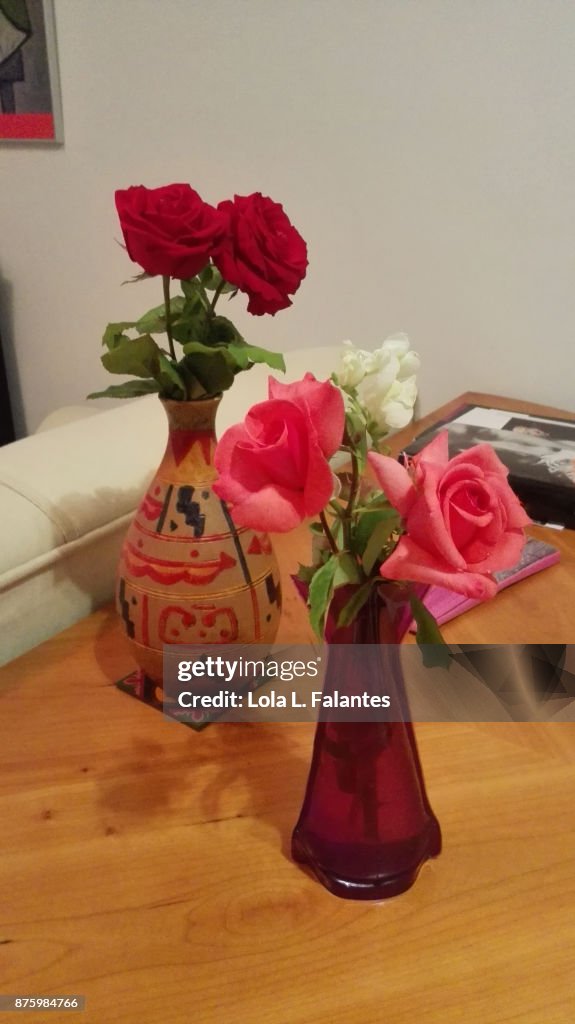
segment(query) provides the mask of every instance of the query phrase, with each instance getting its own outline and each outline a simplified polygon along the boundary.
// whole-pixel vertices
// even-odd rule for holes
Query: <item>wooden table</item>
[[[313,725],[219,725],[197,734],[118,692],[113,683],[131,668],[113,609],[107,607],[0,670],[0,994],[86,994],[87,1010],[75,1017],[55,1011],[26,1018],[54,1022],[77,1019],[96,1024],[188,1024],[192,1021],[251,1024],[573,1024],[575,1017],[575,731],[571,725],[429,724],[418,727],[418,738],[432,804],[443,826],[444,853],[425,868],[411,892],[379,906],[342,901],[332,896],[289,859],[289,842],[308,772]],[[573,642],[575,532],[552,533],[562,550],[563,562],[445,627],[447,640]],[[288,593],[282,638],[302,640],[307,624],[300,607]],[[293,568],[307,541],[302,530],[281,539],[278,546],[284,574]]]

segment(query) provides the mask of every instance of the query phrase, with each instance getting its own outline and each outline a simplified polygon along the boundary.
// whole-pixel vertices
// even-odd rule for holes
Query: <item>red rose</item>
[[[215,463],[219,476],[213,488],[220,498],[231,503],[234,522],[261,531],[288,532],[304,519],[321,511],[333,496],[334,478],[327,459],[339,448],[343,434],[345,413],[341,392],[328,381],[318,382],[309,372],[302,380],[292,385],[282,385],[270,378],[268,400],[252,407],[243,423],[232,427],[225,432],[216,449]]]
[[[203,202],[199,195],[188,184],[174,184],[154,189],[137,186],[115,192],[116,205],[128,254],[132,260],[137,263],[150,275],[160,275],[185,280],[193,277],[203,269],[220,244],[226,228],[226,220],[215,208]]]
[[[214,260],[224,279],[249,295],[248,311],[253,314],[274,313],[291,305],[290,295],[296,292],[305,275],[308,261],[306,243],[291,224],[281,205],[258,193],[244,197],[236,195],[233,201],[227,200],[219,203],[218,208],[228,218],[228,231],[224,244]]]
[[[382,489],[391,503],[401,514],[406,532],[379,571],[384,578],[435,584],[474,598],[483,599],[495,595],[496,584],[489,574],[512,567],[518,562],[525,540],[523,528],[531,522],[507,481],[508,471],[488,444],[477,445],[448,460],[448,436],[445,430],[429,443],[414,459],[411,473],[392,458],[371,453],[367,456]]]

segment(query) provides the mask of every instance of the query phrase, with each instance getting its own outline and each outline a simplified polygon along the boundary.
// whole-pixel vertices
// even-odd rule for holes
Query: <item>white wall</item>
[[[310,270],[291,309],[271,318],[250,318],[239,295],[233,312],[250,338],[277,348],[334,342],[347,337],[370,347],[394,330],[405,329],[424,358],[420,384],[423,410],[470,387],[574,408],[575,89],[575,4],[566,0],[292,0],[55,0],[64,114],[64,148],[4,147],[0,150],[0,269],[3,298],[11,297],[11,312],[3,311],[3,328],[14,348],[9,371],[21,384],[20,428],[32,430],[47,412],[111,381],[99,365],[101,329],[108,320],[129,318],[161,300],[156,282],[120,288],[134,267],[113,239],[120,237],[112,198],[115,187],[188,181],[209,201],[258,189],[281,202],[310,245]]]

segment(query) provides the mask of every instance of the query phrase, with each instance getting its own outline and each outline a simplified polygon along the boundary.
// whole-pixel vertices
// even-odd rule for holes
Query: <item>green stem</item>
[[[216,304],[224,287],[226,282],[222,280],[216,289],[214,293],[213,298],[208,310],[208,315],[209,319],[212,319],[215,309]]]
[[[351,538],[352,516],[360,484],[359,465],[357,457],[353,449],[351,453],[352,471],[349,496],[347,504],[343,514],[343,525],[346,550],[351,550]]]
[[[206,312],[210,305],[210,301],[208,297],[208,294],[205,288],[202,284],[199,275],[197,275],[196,279],[199,291],[200,291],[201,297],[204,303],[206,310]]]
[[[324,510],[319,513],[319,518],[325,535],[328,541],[331,550],[333,554],[337,555],[340,553],[326,518]]]
[[[172,334],[171,306],[170,301],[170,277],[164,274],[163,279],[163,290],[165,306],[165,313],[167,337],[171,356],[175,363],[177,361],[174,346]]]

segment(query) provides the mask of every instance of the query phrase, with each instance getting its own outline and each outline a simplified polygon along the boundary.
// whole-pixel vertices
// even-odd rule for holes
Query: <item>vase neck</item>
[[[384,586],[374,586],[369,599],[364,607],[364,614],[360,614],[356,622],[356,636],[354,642],[362,644],[397,644],[402,639],[398,636],[397,621],[398,604],[393,601],[393,593],[387,592]]]
[[[326,640],[333,644],[400,644],[411,617],[404,594],[392,586],[373,586],[369,599],[349,626],[339,627],[335,625],[338,615],[353,593],[353,588],[341,588],[338,595],[334,600],[326,629]]]
[[[180,431],[184,430],[207,433],[215,437],[215,422],[218,409],[222,396],[218,397],[192,401],[161,400],[167,417],[170,431]]]
[[[221,397],[186,402],[162,400],[168,421],[169,433],[167,446],[158,472],[174,481],[180,479],[187,484],[209,484],[216,476],[213,461],[216,444],[215,421],[218,408]]]

